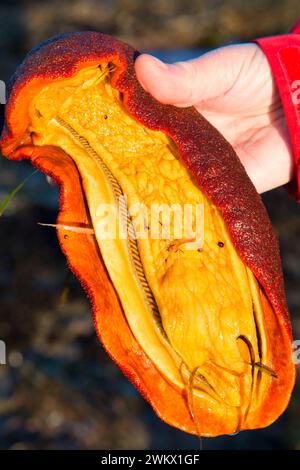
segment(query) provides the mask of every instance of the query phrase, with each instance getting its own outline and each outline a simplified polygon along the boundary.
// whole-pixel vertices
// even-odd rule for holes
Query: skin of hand
[[[160,102],[183,107],[194,106],[211,124],[217,128],[232,145],[259,193],[273,189],[290,181],[294,175],[293,155],[286,121],[279,94],[268,61],[259,46],[253,43],[223,47],[207,53],[194,60],[172,64],[166,64],[147,54],[142,54],[136,59],[135,66],[137,77],[144,89]]]

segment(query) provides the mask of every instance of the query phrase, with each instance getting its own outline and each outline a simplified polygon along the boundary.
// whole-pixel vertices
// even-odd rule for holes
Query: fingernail
[[[152,58],[155,63],[156,63],[157,67],[161,69],[162,70],[166,70],[168,67],[168,65],[163,62],[156,57],[153,56]]]

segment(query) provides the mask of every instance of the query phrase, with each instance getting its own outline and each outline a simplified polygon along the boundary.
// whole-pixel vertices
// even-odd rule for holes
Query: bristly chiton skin
[[[138,51],[113,38],[96,32],[69,33],[47,41],[30,52],[12,78],[1,145],[3,154],[13,160],[29,158],[35,166],[54,178],[61,185],[60,210],[57,223],[59,241],[71,267],[87,290],[92,302],[96,330],[109,354],[150,403],[159,416],[170,424],[188,432],[209,436],[232,433],[238,430],[263,427],[273,422],[287,407],[295,379],[295,369],[292,359],[292,337],[285,297],[278,244],[262,202],[230,144],[193,108],[181,109],[159,103],[143,90],[135,76],[134,61]],[[165,173],[167,179],[159,193],[175,194],[183,201],[191,194],[205,203],[207,213],[219,228],[215,234],[206,233],[210,245],[199,248],[191,255],[175,253],[173,239],[164,252],[164,257],[152,265],[156,278],[151,278],[146,249],[131,242],[129,249],[132,265],[138,275],[134,286],[126,273],[126,262],[120,258],[121,274],[114,274],[113,257],[99,241],[95,224],[95,203],[104,197],[106,183],[112,195],[127,193],[127,181],[137,182],[139,198],[149,196],[149,188],[158,183]],[[219,317],[213,322],[213,313],[206,314],[200,305],[210,305],[202,290],[206,277],[212,286],[211,308],[217,310],[227,303],[215,293],[223,281],[220,272],[227,277],[228,288],[251,301],[251,318],[242,318],[250,313],[236,304],[237,316]],[[142,312],[140,323],[122,296],[122,283],[132,287],[132,305],[137,305],[138,294],[142,291],[154,325],[150,336],[151,318]],[[193,319],[193,313],[200,315],[190,303],[188,288],[198,302],[197,308],[208,323],[209,333]],[[232,352],[223,335],[226,330],[232,336],[232,330],[239,331]],[[94,226],[95,233],[67,230],[74,225],[82,228]],[[226,354],[233,358],[240,354],[242,365],[226,362]],[[158,174],[145,180],[145,169],[147,165]],[[197,357],[204,353],[196,348],[201,343],[207,354],[198,366]],[[218,338],[218,347],[204,343],[209,336]],[[240,287],[234,273],[236,268],[243,274]],[[249,327],[255,337],[253,341],[243,331]],[[159,272],[163,273],[159,291],[156,282]],[[207,248],[211,249],[211,258],[206,258]],[[182,274],[182,283],[176,284],[178,276]]]

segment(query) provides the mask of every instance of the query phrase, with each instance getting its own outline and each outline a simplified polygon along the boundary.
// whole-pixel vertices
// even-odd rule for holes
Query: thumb
[[[230,86],[229,78],[222,67],[220,62],[224,65],[224,61],[219,60],[220,50],[217,50],[193,60],[171,64],[167,64],[148,54],[143,54],[137,57],[135,64],[135,69],[137,77],[143,88],[163,104],[171,104],[184,107],[198,104],[202,101],[213,98],[225,92]]]

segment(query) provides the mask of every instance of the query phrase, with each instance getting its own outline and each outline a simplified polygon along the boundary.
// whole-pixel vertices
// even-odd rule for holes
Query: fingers
[[[237,153],[248,175],[259,193],[263,193],[283,185],[287,183],[293,179],[295,170],[294,163],[293,154],[287,127],[285,121],[278,127],[277,131],[270,129],[263,135],[253,143],[245,144],[236,148]]]
[[[179,106],[185,106],[196,105],[202,101],[212,99],[225,93],[230,87],[235,77],[236,71],[236,51],[233,49],[239,46],[228,46],[208,53],[194,60],[172,64],[166,64],[152,56],[147,54],[142,54],[136,59],[135,66],[137,77],[144,89],[153,95],[156,99],[165,104],[171,104]]]
[[[159,101],[165,104],[188,105],[193,101],[193,91],[195,87],[196,76],[196,71],[194,66],[187,63],[169,64],[165,64],[157,59],[147,54],[143,54],[137,58],[135,65],[137,77],[144,89],[154,96]]]

